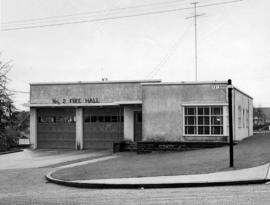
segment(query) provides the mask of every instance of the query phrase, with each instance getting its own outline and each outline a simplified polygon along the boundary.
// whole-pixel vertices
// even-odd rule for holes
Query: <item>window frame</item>
[[[249,110],[247,108],[246,113],[246,128],[249,128]]]
[[[238,105],[238,119],[237,117],[238,121],[238,128],[242,128],[242,110],[241,105]]]
[[[245,115],[245,109],[243,107],[243,114],[242,112],[243,116],[243,121],[242,119],[243,123],[243,128],[247,127],[246,126],[245,123],[246,125],[246,121],[245,118],[246,120]]]
[[[226,115],[224,107],[224,105],[218,105],[220,104],[214,105],[215,104],[211,105],[191,105],[185,104],[187,105],[182,105],[183,117],[183,136],[226,136],[225,123],[226,123],[225,120]],[[193,125],[186,124],[186,117],[190,117],[188,116],[195,116],[195,120],[194,125],[192,124]],[[199,127],[208,127],[209,129],[209,133],[207,134],[198,134],[199,130]],[[189,126],[195,127],[195,133],[193,134],[187,134],[186,131],[186,127],[190,127]],[[204,120],[204,117],[208,117],[209,122],[208,123],[210,124],[205,124],[205,122],[202,123],[204,124],[199,124],[199,120],[198,122],[199,117],[203,117],[203,122]],[[213,117],[220,117],[222,122],[218,125],[213,123],[212,121]],[[212,129],[215,127],[220,127],[221,131],[221,134],[212,134]],[[190,114],[186,113],[186,108],[193,108],[191,107],[195,108],[195,113],[192,115],[188,115]],[[199,108],[208,108],[209,112],[208,114],[205,114],[205,110],[203,110],[203,114],[200,114],[199,116],[198,109]],[[218,114],[212,114],[212,108],[217,108],[221,109],[221,112]]]
[[[83,121],[85,123],[123,123],[124,121],[124,115],[120,115],[112,114],[114,115],[104,114],[89,114],[84,116]]]

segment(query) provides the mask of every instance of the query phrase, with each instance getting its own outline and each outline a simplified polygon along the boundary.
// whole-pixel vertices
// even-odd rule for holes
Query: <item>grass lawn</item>
[[[154,152],[150,154],[144,154],[138,155],[135,153],[119,153],[120,157],[118,158],[77,167],[60,170],[54,173],[53,176],[58,179],[69,180],[96,179],[133,177],[177,175],[196,174],[215,172],[225,170],[229,170],[229,147],[221,147],[219,148],[215,148],[181,152]],[[270,161],[270,134],[260,134],[247,138],[234,147],[235,155],[235,169],[238,169],[252,167],[264,164]]]

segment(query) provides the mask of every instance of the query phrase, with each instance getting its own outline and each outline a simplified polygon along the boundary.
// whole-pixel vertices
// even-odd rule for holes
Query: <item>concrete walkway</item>
[[[19,152],[2,155],[0,155],[0,170],[11,169],[18,169],[33,168],[44,167],[76,160],[95,158],[111,155],[111,152],[107,151],[84,150],[80,151],[76,150],[36,150],[26,149],[22,152]]]
[[[64,185],[76,187],[89,188],[157,188],[180,187],[209,186],[234,185],[248,184],[261,183],[265,183],[270,181],[270,177],[269,170],[270,163],[256,167],[244,169],[230,171],[226,171],[214,173],[193,175],[164,176],[150,177],[128,178],[100,179],[82,180],[65,181],[53,178],[52,175],[55,170],[49,173],[46,177],[49,181],[59,184]],[[87,163],[93,163],[96,161],[90,161]],[[111,159],[105,157],[104,160]],[[101,157],[99,160],[103,160]]]

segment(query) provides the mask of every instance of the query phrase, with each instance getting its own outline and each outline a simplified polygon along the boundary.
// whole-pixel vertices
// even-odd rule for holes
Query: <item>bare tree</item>
[[[9,126],[11,123],[12,112],[14,109],[13,103],[10,97],[11,95],[8,90],[7,85],[9,80],[7,76],[7,75],[10,70],[12,66],[11,61],[5,62],[0,60],[0,150],[7,149],[8,145],[8,139],[5,131],[7,126]]]

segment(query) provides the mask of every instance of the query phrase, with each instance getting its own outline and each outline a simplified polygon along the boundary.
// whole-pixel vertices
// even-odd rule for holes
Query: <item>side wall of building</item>
[[[249,136],[253,135],[253,99],[236,89],[234,89],[233,96],[234,110],[233,108],[234,118],[234,140],[239,141]]]
[[[178,141],[183,140],[183,116],[184,104],[193,104],[200,105],[209,104],[207,105],[216,104],[227,104],[226,94],[227,95],[226,89],[226,85],[206,84],[164,84],[156,85],[150,84],[152,85],[143,85],[143,93],[142,91],[143,104],[142,108],[143,114],[143,140],[146,141],[153,140]]]

